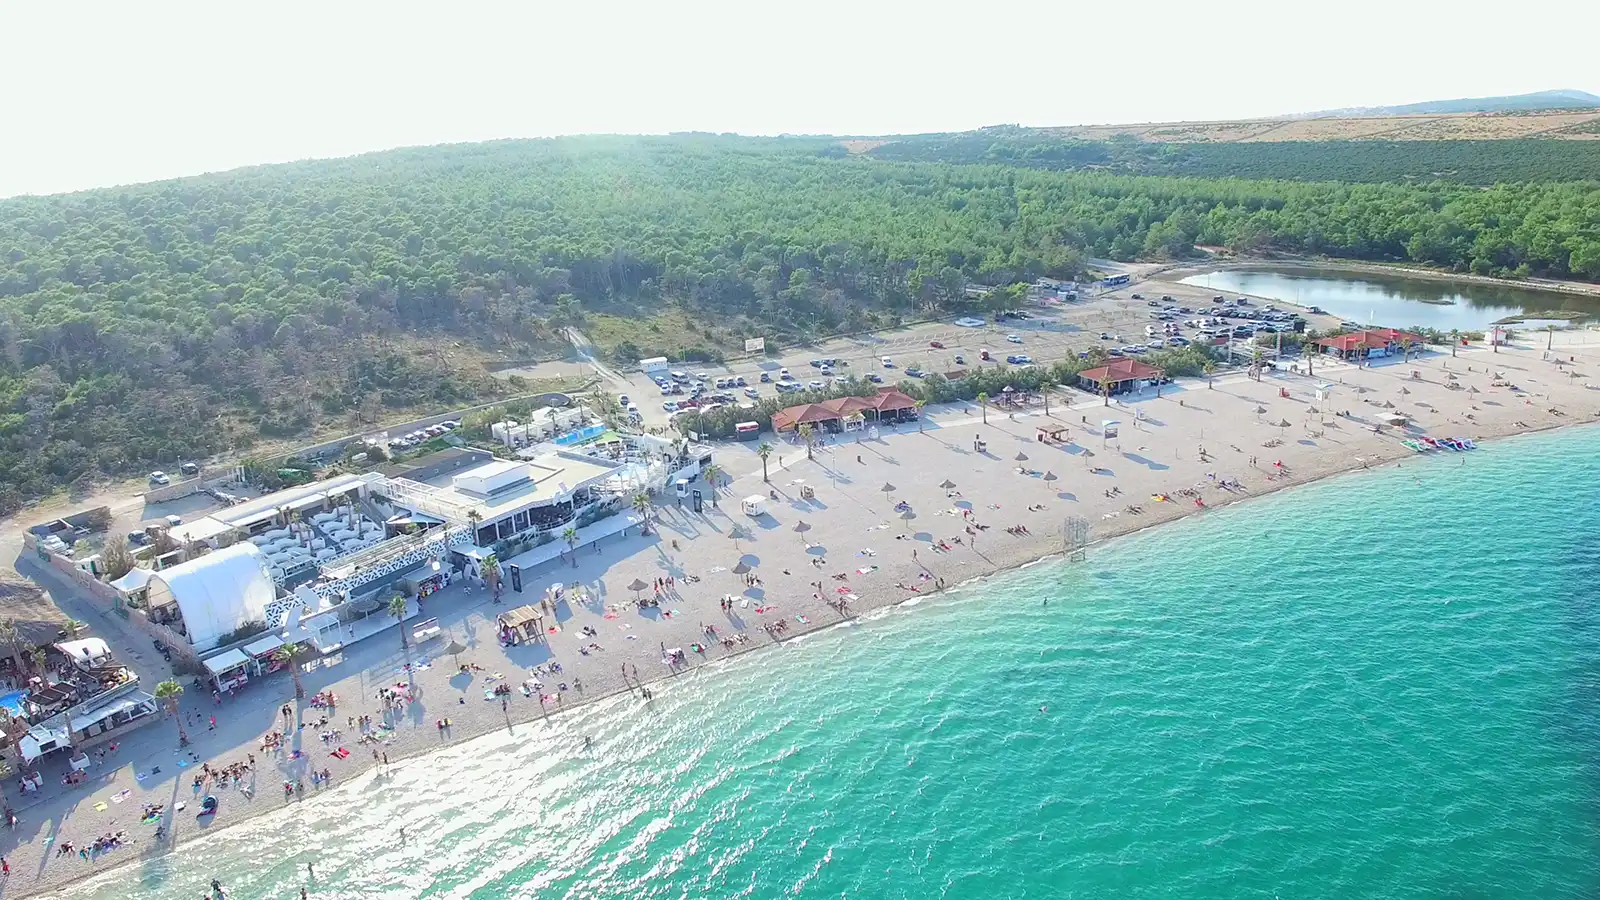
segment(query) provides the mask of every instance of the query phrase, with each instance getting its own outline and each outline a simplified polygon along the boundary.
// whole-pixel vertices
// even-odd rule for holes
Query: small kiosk
[[[745,515],[752,517],[759,517],[765,514],[764,504],[767,498],[761,495],[750,495],[742,500],[742,508]]]
[[[224,692],[241,687],[247,682],[251,659],[240,650],[235,648],[203,661],[217,689]]]

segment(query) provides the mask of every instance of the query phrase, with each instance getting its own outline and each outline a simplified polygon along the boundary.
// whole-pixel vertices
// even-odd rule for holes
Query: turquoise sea
[[[652,709],[624,699],[457,747],[214,836],[72,894],[76,898],[197,898],[215,876],[239,899],[296,897],[312,861],[311,897],[369,898],[1103,898],[1581,898],[1600,892],[1600,562],[1600,430],[1580,429],[1501,442],[1469,456],[1415,462],[1277,494],[1108,544],[1077,566],[1051,561],[662,685]]]

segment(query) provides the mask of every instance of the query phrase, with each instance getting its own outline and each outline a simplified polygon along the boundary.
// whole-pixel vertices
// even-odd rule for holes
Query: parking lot
[[[1008,355],[1023,354],[1037,364],[1050,364],[1096,347],[1110,349],[1148,343],[1145,326],[1164,324],[1151,316],[1160,311],[1162,295],[1171,297],[1170,307],[1190,307],[1192,313],[1173,313],[1184,339],[1192,338],[1194,329],[1182,326],[1183,320],[1211,314],[1213,292],[1199,286],[1153,281],[1128,286],[1088,300],[1065,303],[1049,302],[1031,303],[1022,310],[1029,318],[991,322],[980,328],[964,328],[948,322],[924,323],[881,333],[840,338],[773,357],[754,357],[732,360],[723,365],[707,363],[674,364],[668,367],[693,378],[704,374],[710,389],[716,379],[742,376],[760,399],[777,395],[775,384],[785,367],[801,386],[835,377],[879,375],[887,385],[900,382],[909,370],[945,373],[976,367],[1002,365]],[[662,403],[685,398],[688,394],[665,396],[649,377],[635,369],[623,374],[629,383],[628,398],[638,406],[645,426],[665,427],[670,421]],[[1333,317],[1307,315],[1308,327],[1325,328],[1338,324]],[[822,359],[833,360],[830,377],[808,363]],[[1289,304],[1252,298],[1251,309],[1266,303],[1281,310],[1294,308]],[[731,389],[735,402],[752,402],[741,387]],[[761,383],[760,374],[766,373],[773,382]],[[990,360],[981,360],[982,351],[989,350]]]

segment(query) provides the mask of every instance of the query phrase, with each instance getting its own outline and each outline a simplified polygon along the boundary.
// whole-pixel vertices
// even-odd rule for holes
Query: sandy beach
[[[330,711],[296,701],[286,674],[258,682],[219,705],[197,690],[185,699],[194,756],[176,753],[176,725],[170,720],[133,736],[92,771],[89,786],[29,807],[8,790],[21,821],[7,837],[5,896],[24,896],[131,863],[254,816],[295,807],[282,784],[299,779],[314,794],[309,772],[326,768],[334,785],[375,765],[427,765],[426,752],[625,691],[641,703],[709,662],[770,645],[919,596],[1064,551],[1070,518],[1085,521],[1092,543],[1337,473],[1413,460],[1402,440],[1421,435],[1478,440],[1595,420],[1600,400],[1586,385],[1596,348],[1576,344],[1560,350],[1561,366],[1540,348],[1468,348],[1455,357],[1440,347],[1409,363],[1395,359],[1367,367],[1318,360],[1314,377],[1280,371],[1184,381],[1109,406],[1081,391],[1058,391],[1049,408],[1013,414],[966,403],[925,410],[923,422],[878,435],[844,434],[813,452],[780,441],[764,475],[753,444],[718,445],[717,460],[727,474],[717,505],[697,514],[661,496],[647,536],[635,529],[523,577],[525,593],[507,592],[497,606],[483,588],[458,584],[427,599],[424,615],[439,617],[445,636],[403,649],[394,629],[305,666],[307,695],[331,689],[338,701]],[[495,640],[494,615],[506,607],[532,603],[557,581],[583,595],[558,604],[557,626],[539,643],[505,648]],[[90,860],[57,849],[122,830],[125,844]],[[225,789],[205,779],[202,768],[249,762],[255,767]],[[167,835],[159,841],[141,814],[149,804],[163,805]],[[744,515],[741,497],[778,493],[760,518]],[[1495,446],[1428,453],[1464,466]],[[214,821],[197,822],[194,813],[207,792],[222,801]],[[377,696],[383,688],[409,693],[410,702],[386,709]],[[641,609],[628,585],[637,579],[651,586],[638,594],[660,605]],[[1376,425],[1394,412],[1412,418],[1407,429]],[[459,663],[440,651],[452,638],[467,647]],[[1419,477],[1449,477],[1447,465],[1418,466]],[[262,749],[268,732],[286,732],[279,750]],[[1063,442],[1040,442],[1040,428],[1062,429]],[[664,648],[682,648],[681,663],[664,658]],[[742,561],[760,584],[733,572]],[[1114,438],[1100,423],[1117,420]],[[279,711],[291,704],[290,726]]]

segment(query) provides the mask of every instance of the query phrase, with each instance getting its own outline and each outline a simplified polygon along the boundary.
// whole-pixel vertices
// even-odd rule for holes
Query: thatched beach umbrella
[[[900,515],[903,521],[907,523],[907,529],[909,532],[909,522],[917,516],[911,508],[906,508]]]
[[[1403,395],[1408,395],[1411,393],[1407,387],[1403,386],[1399,389],[1399,393]]]
[[[1052,471],[1047,471],[1043,477],[1043,481],[1047,482],[1051,482],[1058,480],[1058,476]]]
[[[1255,414],[1259,416],[1264,415],[1267,411],[1265,407],[1258,404],[1255,409]]]
[[[1014,458],[1014,460],[1020,462],[1026,461],[1030,458],[1024,453],[1019,451]]]
[[[793,531],[799,534],[803,534],[811,529],[811,525],[802,520],[797,522],[793,529]]]
[[[636,601],[638,598],[638,593],[652,586],[636,577],[626,588],[636,593]]]
[[[1386,400],[1383,404],[1383,408],[1388,409],[1392,409],[1396,408],[1395,404],[1391,401]]]
[[[737,575],[744,575],[752,571],[752,567],[747,563],[741,560],[732,570],[733,573]]]
[[[1470,394],[1477,394],[1482,392],[1474,386],[1468,388]]]
[[[449,644],[442,652],[452,655],[459,669],[459,654],[466,651],[467,648],[458,641],[452,640]]]
[[[880,491],[886,494],[890,494],[897,490],[896,486],[886,482],[880,489]]]
[[[1290,427],[1290,422],[1286,419],[1282,419],[1277,423],[1277,427],[1284,429]]]
[[[955,488],[955,483],[947,478],[938,486],[942,489],[949,490]]]

